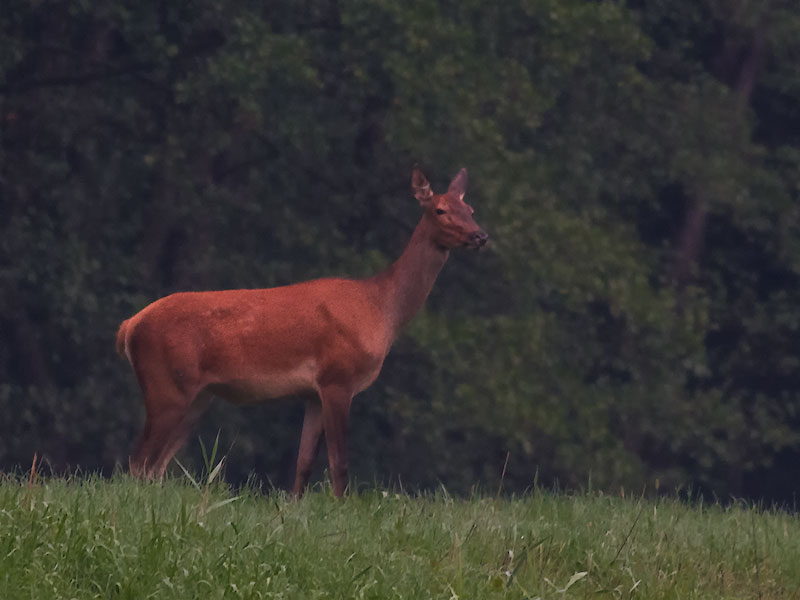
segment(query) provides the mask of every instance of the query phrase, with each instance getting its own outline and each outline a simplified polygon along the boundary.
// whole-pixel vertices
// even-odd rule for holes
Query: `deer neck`
[[[427,215],[423,215],[402,255],[382,273],[376,277],[380,282],[384,305],[395,335],[408,324],[424,304],[437,278],[449,255],[449,251],[435,243],[433,239],[434,228]]]

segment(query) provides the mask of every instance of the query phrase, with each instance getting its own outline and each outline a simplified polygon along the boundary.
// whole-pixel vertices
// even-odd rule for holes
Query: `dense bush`
[[[24,2],[13,0],[0,17],[0,246],[1,250],[0,465],[27,464],[36,450],[57,467],[107,468],[125,461],[143,412],[130,369],[112,352],[117,323],[158,297],[175,290],[271,286],[329,274],[366,275],[399,254],[419,214],[408,185],[411,164],[418,161],[439,189],[461,165],[470,168],[469,200],[493,240],[489,252],[452,255],[423,313],[394,348],[376,385],[355,400],[351,467],[362,480],[400,478],[407,486],[494,486],[509,452],[506,486],[520,489],[539,481],[598,486],[691,485],[720,494],[789,497],[800,446],[800,351],[794,342],[800,321],[798,177],[800,173],[800,79],[793,58],[800,47],[800,10],[791,3],[692,1],[632,0],[627,3],[533,0],[490,6],[478,1],[382,3],[292,2]],[[202,428],[231,444],[231,477],[254,471],[283,483],[290,472],[299,435],[300,404],[252,409],[215,408]]]

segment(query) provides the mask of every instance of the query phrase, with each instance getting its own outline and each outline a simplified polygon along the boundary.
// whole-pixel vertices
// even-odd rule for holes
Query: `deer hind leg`
[[[195,415],[195,399],[198,394],[197,387],[179,386],[167,377],[157,378],[153,373],[146,377],[141,371],[137,371],[144,394],[146,413],[146,418],[142,433],[134,453],[130,460],[131,473],[141,478],[162,477],[167,463],[182,444],[193,423],[202,411]],[[173,450],[166,460],[162,460],[168,447]],[[208,406],[201,402],[197,407]]]
[[[145,426],[146,438],[144,433],[142,442],[137,453],[131,461],[132,472],[146,479],[162,478],[163,474],[158,468],[159,457],[179,429],[186,415],[185,409],[176,406],[154,412],[148,412],[147,420]]]
[[[321,401],[315,398],[307,400],[297,462],[296,475],[293,490],[293,495],[298,498],[303,494],[311,473],[312,464],[317,454],[323,429]]]
[[[348,484],[348,453],[347,444],[350,407],[353,394],[346,388],[334,385],[325,387],[320,390],[322,417],[331,474],[333,480],[334,494],[337,498],[343,495]]]
[[[189,408],[171,430],[166,431],[165,441],[156,457],[154,453],[153,472],[158,479],[162,479],[169,463],[177,452],[181,448],[201,417],[212,403],[213,395],[204,389],[196,395]]]
[[[151,427],[151,419],[149,415],[145,418],[145,424],[136,444],[135,449],[129,459],[129,471],[134,477],[141,478],[146,478],[147,456],[147,443],[150,437]]]

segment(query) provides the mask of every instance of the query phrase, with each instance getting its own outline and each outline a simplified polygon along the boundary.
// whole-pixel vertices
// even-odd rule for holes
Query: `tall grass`
[[[0,481],[0,599],[282,598],[410,598],[479,599],[506,598],[800,598],[800,520],[796,514],[739,504],[729,506],[690,504],[676,500],[641,501],[593,494],[559,495],[537,491],[523,497],[454,499],[444,491],[415,497],[378,490],[365,491],[336,501],[328,488],[317,488],[298,502],[279,492],[262,493],[251,486],[234,492],[218,481],[171,479],[162,484],[144,484],[121,475],[108,480],[95,477],[33,481],[11,478]]]

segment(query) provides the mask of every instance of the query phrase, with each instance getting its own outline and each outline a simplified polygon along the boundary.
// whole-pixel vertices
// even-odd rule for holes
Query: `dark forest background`
[[[504,489],[520,491],[534,483],[614,490],[688,487],[721,497],[743,496],[792,502],[800,479],[800,5],[791,0],[577,0],[245,1],[5,0],[0,21],[0,469],[25,468],[36,451],[56,469],[110,470],[126,461],[144,414],[131,368],[113,352],[117,324],[150,302],[172,291],[276,286],[323,275],[371,275],[400,254],[420,213],[409,187],[410,167],[418,162],[439,191],[463,165],[471,171],[467,200],[492,239],[486,252],[453,253],[425,308],[394,348],[377,383],[354,401],[350,467],[359,481],[468,492],[473,485],[495,490],[508,452]],[[285,486],[292,473],[302,417],[302,403],[281,402],[254,408],[214,407],[199,432],[209,444],[219,429],[230,481],[255,475]],[[199,466],[196,438],[180,457]]]

